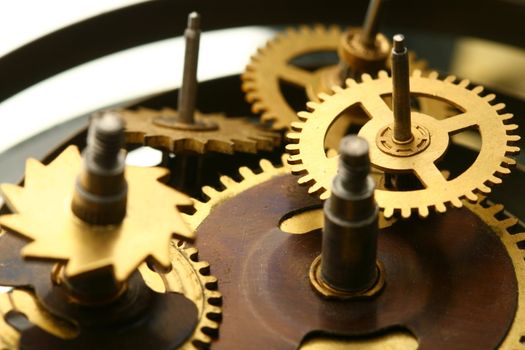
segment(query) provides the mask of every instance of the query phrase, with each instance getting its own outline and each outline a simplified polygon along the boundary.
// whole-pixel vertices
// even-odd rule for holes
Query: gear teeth
[[[466,79],[461,80],[458,84],[461,87],[467,89],[467,88],[470,84],[470,80]]]
[[[337,85],[333,85],[331,88],[332,92],[335,93],[339,93],[345,90],[341,87]]]
[[[513,116],[513,114],[509,113],[504,113],[506,114],[501,114],[499,115],[502,121],[503,119],[503,121],[510,120]]]
[[[298,179],[298,183],[301,185],[305,185],[313,181],[314,180],[310,175],[306,175],[304,176],[303,176]]]
[[[302,161],[300,156],[298,155],[290,155],[288,159],[288,163],[292,165],[301,164]]]
[[[498,166],[497,172],[503,175],[507,175],[511,173],[510,169],[506,168],[502,166],[500,166],[499,168]]]
[[[478,200],[478,196],[474,193],[472,192],[468,192],[464,194],[467,199],[468,200],[472,202],[476,202]]]
[[[437,203],[436,205],[435,203],[435,208],[438,213],[445,213],[447,209],[445,204],[443,203]]]
[[[308,193],[312,194],[317,193],[319,193],[324,190],[322,186],[318,183],[313,183],[308,190]]]
[[[318,94],[318,97],[320,101],[325,101],[330,98],[330,97],[331,96],[326,93],[323,92]]]
[[[358,83],[353,79],[349,78],[345,80],[345,83],[346,87],[350,87],[358,85]]]
[[[452,75],[447,76],[444,80],[445,82],[450,83],[454,83],[456,80],[457,79],[456,76]]]
[[[422,74],[421,70],[419,69],[414,69],[413,73],[412,71],[412,76],[415,78],[420,78]],[[388,78],[388,73],[386,75]]]
[[[411,215],[411,208],[410,208],[405,207],[401,209],[401,215],[404,219],[408,219]]]
[[[489,103],[494,100],[496,96],[494,95],[496,94],[489,94],[487,95],[482,97],[484,101],[488,102]]]
[[[272,163],[268,160],[264,159],[262,159],[259,164],[260,168],[264,171],[270,171],[274,169],[276,169],[275,168]],[[285,164],[287,163],[282,163]]]
[[[472,89],[472,90],[475,94],[479,95],[484,91],[484,87],[482,86],[477,86]]]
[[[518,219],[513,217],[509,217],[509,218],[504,219],[500,221],[501,226],[507,229],[517,224],[518,223]]]
[[[361,75],[361,80],[364,82],[369,82],[373,80],[370,74],[366,73],[365,73]]]
[[[478,190],[485,194],[487,194],[491,192],[491,188],[484,184],[482,184],[478,186]]]
[[[237,183],[236,181],[229,177],[222,175],[224,176],[220,176],[220,180],[221,184],[225,186],[227,188],[232,186]]]
[[[394,208],[392,207],[385,207],[384,210],[383,214],[385,218],[389,219],[389,218],[393,217],[394,213]]]
[[[249,177],[254,175],[254,174],[251,169],[245,166],[244,166],[240,168],[239,169],[239,173],[242,177],[244,179],[249,178]]]
[[[286,138],[291,142],[298,143],[300,139],[300,133],[292,132],[290,132],[286,134]]]
[[[429,211],[428,207],[424,206],[418,208],[418,215],[423,218],[424,218],[428,217],[429,213]]]
[[[502,183],[502,179],[499,178],[495,176],[491,176],[490,178],[489,176],[488,182],[489,180],[492,184],[497,185]]]
[[[499,103],[493,106],[493,108],[497,111],[503,110],[506,106],[504,103]]]
[[[428,75],[428,79],[437,80],[439,77],[439,73],[436,71],[431,71]]]
[[[506,149],[506,154],[516,154],[520,152],[520,148],[515,146],[507,146]]]
[[[504,157],[502,162],[510,166],[513,166],[517,164],[515,163],[517,163],[515,159],[507,157]]]
[[[253,103],[251,108],[253,113],[257,113],[257,114],[265,110],[265,108],[264,104],[259,101],[257,101]]]
[[[309,111],[312,111],[318,108],[321,105],[318,102],[310,101],[306,103],[306,105]]]
[[[209,198],[212,198],[218,194],[219,192],[214,188],[210,186],[205,186],[202,188],[202,192]]]
[[[299,118],[299,119],[304,121],[308,120],[308,119],[311,115],[311,113],[305,111],[301,111],[297,113],[297,115]]]
[[[507,135],[507,140],[510,142],[516,142],[520,140],[522,138],[518,135]]]
[[[290,164],[289,163],[292,174],[299,175],[304,174],[306,171],[303,164]]]
[[[290,153],[291,156],[294,156],[299,154],[300,147],[298,144],[294,143],[290,143],[285,146],[286,151]],[[295,159],[295,157],[291,157],[290,156],[290,160],[293,158]]]
[[[383,79],[388,79],[389,77],[389,76],[388,72],[384,70],[380,70],[378,73],[378,78]],[[416,72],[419,72],[419,76],[421,75],[421,71],[419,70],[414,70],[414,71],[412,76],[417,77]]]
[[[455,198],[451,200],[451,203],[453,207],[457,208],[461,208],[463,205],[463,204],[459,198]]]
[[[304,125],[304,123],[302,122],[293,122],[291,125],[292,132],[293,131],[300,132],[302,129]]]

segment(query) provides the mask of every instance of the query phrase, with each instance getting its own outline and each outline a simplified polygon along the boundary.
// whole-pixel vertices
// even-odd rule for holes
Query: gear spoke
[[[311,82],[312,78],[312,73],[309,72],[301,68],[291,65],[287,65],[279,70],[279,77],[285,81],[292,84],[302,87],[304,87]]]
[[[383,99],[378,95],[374,94],[370,94],[365,96],[361,102],[361,105],[370,118],[393,118],[393,112]]]
[[[466,112],[441,120],[440,123],[444,130],[448,131],[449,133],[458,132],[464,129],[475,126],[479,123],[479,115],[471,112]]]
[[[432,187],[436,186],[437,187],[446,185],[446,180],[440,170],[436,166],[435,164],[431,163],[430,164],[426,163],[418,163],[414,168],[415,173],[416,175],[426,188]]]

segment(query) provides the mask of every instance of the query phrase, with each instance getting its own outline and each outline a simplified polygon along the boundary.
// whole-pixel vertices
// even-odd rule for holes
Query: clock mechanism
[[[0,329],[0,349],[213,349],[342,350],[525,349],[525,231],[521,199],[512,186],[522,186],[525,173],[519,159],[521,116],[501,102],[500,95],[476,83],[477,76],[458,76],[432,68],[432,61],[411,44],[411,33],[400,26],[381,32],[381,19],[390,15],[382,0],[370,0],[362,25],[309,24],[281,27],[250,57],[242,74],[212,83],[198,81],[200,39],[207,17],[191,11],[185,23],[182,82],[174,105],[171,96],[156,96],[131,104],[117,104],[90,113],[88,126],[40,159],[27,158],[22,181],[0,185],[4,203],[0,217]],[[131,165],[130,155],[141,150],[160,157],[154,164]],[[245,108],[214,109],[215,105],[241,105]]]

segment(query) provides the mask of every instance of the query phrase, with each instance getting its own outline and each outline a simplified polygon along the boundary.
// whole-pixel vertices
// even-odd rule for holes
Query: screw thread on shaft
[[[126,214],[127,194],[127,184],[124,176],[125,164],[125,152],[122,148],[124,144],[124,124],[121,118],[114,113],[106,112],[105,114],[93,118],[89,129],[87,146],[83,154],[83,166],[76,184],[72,204],[72,210],[77,217],[90,224],[99,225],[119,224],[124,218]]]

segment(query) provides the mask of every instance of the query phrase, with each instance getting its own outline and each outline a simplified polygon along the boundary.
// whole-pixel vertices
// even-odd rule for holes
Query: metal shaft
[[[362,30],[361,41],[362,44],[367,47],[374,47],[375,45],[376,36],[378,32],[379,16],[381,4],[381,0],[370,0]]]
[[[370,175],[369,147],[367,141],[357,136],[352,135],[343,138],[340,148],[340,161],[337,175],[334,179],[331,192],[331,197],[325,202],[324,209],[325,220],[323,233],[321,267],[321,278],[325,283],[338,290],[350,292],[356,292],[366,290],[373,286],[377,280],[378,274],[376,263],[378,228],[378,208],[374,198],[375,185]]]
[[[83,154],[83,162],[81,173],[78,177],[72,203],[72,210],[77,217],[90,224],[99,225],[119,224],[124,218],[126,214],[127,194],[127,184],[124,176],[125,162],[125,152],[122,148],[124,144],[124,124],[121,118],[113,113],[107,112],[101,116],[93,118],[89,131],[86,149]]]
[[[394,129],[393,127],[394,141],[401,143],[412,141],[410,107],[410,97],[409,74],[408,51],[405,45],[405,39],[403,35],[398,34],[393,37],[392,60],[393,99]]]
[[[185,51],[184,62],[183,79],[181,87],[179,91],[178,100],[178,109],[177,122],[188,124],[194,124],[194,115],[196,103],[197,87],[197,71],[199,50],[200,32],[201,34],[200,25],[201,19],[199,14],[195,12],[189,13],[187,27],[184,33],[185,39]]]

